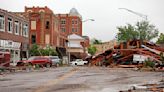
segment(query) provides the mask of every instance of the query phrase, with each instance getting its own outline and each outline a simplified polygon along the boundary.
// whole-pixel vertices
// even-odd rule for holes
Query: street
[[[99,67],[61,67],[57,68],[47,68],[35,71],[29,71],[31,72],[26,71],[13,73],[2,75],[0,75],[0,92],[119,92],[120,90],[124,90],[128,89],[132,86],[136,85],[140,85],[148,83],[154,83],[158,82],[162,79],[162,75],[161,72],[145,72],[135,71],[131,69],[126,69]]]

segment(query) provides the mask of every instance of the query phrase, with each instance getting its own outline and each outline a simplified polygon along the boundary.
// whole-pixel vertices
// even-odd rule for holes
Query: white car
[[[84,65],[88,64],[88,61],[84,61],[81,59],[77,59],[75,60],[71,62],[70,61],[70,65]]]

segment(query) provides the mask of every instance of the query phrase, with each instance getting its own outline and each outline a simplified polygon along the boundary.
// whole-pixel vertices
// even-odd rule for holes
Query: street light
[[[81,21],[83,22],[92,21],[96,21],[93,19],[87,19],[85,20]]]
[[[132,13],[141,17],[146,21],[147,21],[147,15],[142,14],[131,10],[126,8],[119,8],[117,9],[125,10]],[[142,41],[141,36],[141,32],[140,30],[139,35],[140,42],[142,45],[142,42],[141,39]]]
[[[145,19],[146,21],[147,19],[147,15],[142,14],[131,10],[126,8],[117,8],[120,9],[125,10],[139,16]]]

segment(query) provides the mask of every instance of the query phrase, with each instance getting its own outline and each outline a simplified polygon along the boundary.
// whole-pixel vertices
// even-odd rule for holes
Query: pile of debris
[[[144,65],[145,61],[149,61],[153,62],[156,67],[164,68],[163,67],[163,61],[161,57],[162,56],[164,56],[164,47],[161,47],[156,44],[147,41],[133,40],[131,41],[123,42],[118,45],[114,46],[114,50],[113,48],[105,51],[105,52],[98,55],[93,58],[89,58],[91,65],[102,65],[109,66],[107,65],[114,67],[114,66],[125,67],[142,67]]]
[[[164,84],[162,81],[161,83],[155,84],[146,84],[137,86],[133,86],[127,90],[123,91],[118,91],[121,92],[164,92]]]

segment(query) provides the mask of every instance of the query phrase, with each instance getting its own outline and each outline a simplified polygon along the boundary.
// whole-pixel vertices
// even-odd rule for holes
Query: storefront
[[[14,63],[12,64],[16,64],[16,61],[20,60],[21,47],[21,43],[19,42],[15,42],[11,40],[0,40],[0,51],[9,51],[11,55],[11,57],[10,61]]]

